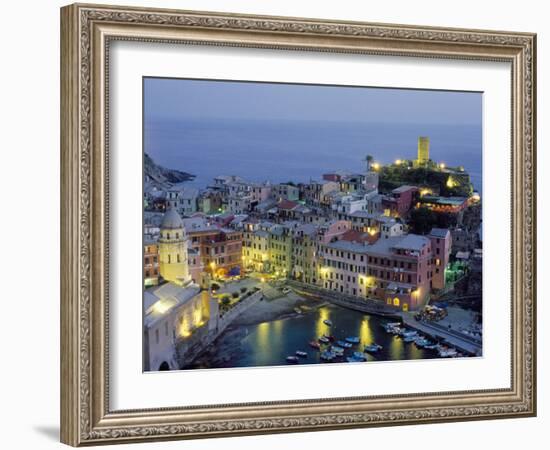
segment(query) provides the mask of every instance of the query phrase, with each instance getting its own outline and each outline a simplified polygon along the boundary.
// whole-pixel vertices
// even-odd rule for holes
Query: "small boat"
[[[416,337],[414,336],[404,336],[403,339],[404,342],[407,343],[411,343],[415,341],[416,339]]]
[[[287,356],[286,359],[287,363],[296,364],[299,362],[299,358],[296,356]]]
[[[299,350],[298,349],[295,353],[296,356],[304,358],[308,356],[307,352]]]
[[[372,345],[367,345],[364,347],[364,351],[370,353],[375,353],[379,351],[381,347],[375,344],[370,344]]]
[[[330,320],[328,319],[324,319],[326,320],[323,320],[323,323],[328,326],[332,326],[333,324],[334,323]]]
[[[439,356],[443,358],[449,358],[456,357],[458,353],[457,350],[456,350],[452,348],[448,348],[446,349],[440,349],[439,352]]]
[[[388,323],[384,323],[380,325],[385,329],[385,330],[387,333],[396,334],[396,330],[398,330],[401,324],[398,322],[390,322]]]
[[[331,341],[329,339],[324,336],[320,336],[322,337],[318,338],[319,342],[326,344],[327,344]]]
[[[343,356],[345,349],[341,347],[337,346],[333,346],[332,345],[331,350],[336,356]]]
[[[302,314],[302,310],[300,308],[296,307],[295,309],[294,307],[294,311],[298,314]]]
[[[431,342],[425,338],[421,337],[419,337],[414,341],[416,346],[420,348],[425,348],[431,344]]]
[[[319,342],[315,341],[310,341],[309,343],[310,347],[317,349],[320,349],[320,345]]]
[[[332,352],[328,351],[324,351],[326,352],[322,352],[320,356],[321,359],[327,361],[332,361],[336,356],[336,354]]]
[[[346,359],[348,363],[352,363],[365,362],[365,360],[363,359],[358,359],[354,357],[347,357]]]
[[[347,337],[346,336],[345,341],[351,344],[358,344],[360,342],[360,338],[355,336],[351,336],[353,337]]]
[[[364,353],[355,351],[357,352],[353,352],[353,358],[355,358],[359,360],[366,361],[367,358],[366,357]]]
[[[403,328],[401,332],[400,331],[400,336],[404,337],[402,338],[410,337],[414,337],[416,338],[418,334],[418,332],[413,330],[408,330]]]
[[[348,342],[340,340],[336,342],[337,345],[344,348],[351,348],[352,346],[352,344]]]
[[[430,345],[425,345],[424,348],[426,349],[433,350],[438,348],[438,344],[428,344]]]
[[[322,336],[326,338],[331,342],[333,342],[335,340],[334,336],[325,334]]]

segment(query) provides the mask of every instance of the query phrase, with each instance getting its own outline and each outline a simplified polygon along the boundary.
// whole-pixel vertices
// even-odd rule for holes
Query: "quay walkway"
[[[405,326],[428,335],[434,338],[471,355],[480,356],[482,349],[482,341],[455,331],[451,329],[448,329],[436,323],[432,323],[424,321],[417,321],[414,317],[414,313],[402,313],[400,315]]]
[[[361,299],[357,297],[336,292],[319,287],[291,280],[288,280],[284,283],[293,288],[297,293],[312,296],[349,309],[353,309],[368,314],[376,315],[396,319],[400,319],[399,308],[386,304],[378,300],[366,299]]]

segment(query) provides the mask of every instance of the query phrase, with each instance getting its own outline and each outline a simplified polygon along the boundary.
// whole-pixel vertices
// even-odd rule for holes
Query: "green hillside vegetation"
[[[379,174],[379,186],[382,191],[390,191],[400,186],[408,184],[433,189],[434,193],[438,193],[442,196],[453,196],[468,197],[472,195],[473,189],[469,175],[463,168],[448,168],[444,170],[440,169],[433,163],[427,167],[412,167],[412,161],[404,161],[400,164],[391,164],[380,167]]]

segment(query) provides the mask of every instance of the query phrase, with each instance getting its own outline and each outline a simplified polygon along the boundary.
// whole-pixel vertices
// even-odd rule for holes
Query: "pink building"
[[[386,239],[380,239],[375,243],[369,246],[368,253],[368,267],[367,271],[370,294],[374,297],[382,300],[405,311],[418,309],[424,305],[429,299],[432,275],[432,252],[431,241],[427,237],[411,234],[403,236],[390,237]]]
[[[431,240],[433,256],[433,266],[432,289],[445,289],[445,269],[448,265],[452,244],[451,232],[447,229],[433,228],[428,236]]]
[[[322,226],[321,229],[322,234],[321,241],[323,244],[327,244],[342,235],[347,231],[351,229],[351,224],[349,221],[341,220],[334,220]]]
[[[271,186],[267,185],[252,185],[251,191],[252,201],[253,202],[259,203],[265,201],[270,197],[271,191]]]
[[[327,181],[340,182],[341,178],[341,175],[334,173],[326,173],[328,174],[323,174],[322,178]]]
[[[382,207],[386,215],[396,217],[405,217],[415,203],[419,194],[418,187],[405,185],[393,190],[390,196],[385,196],[382,200]]]

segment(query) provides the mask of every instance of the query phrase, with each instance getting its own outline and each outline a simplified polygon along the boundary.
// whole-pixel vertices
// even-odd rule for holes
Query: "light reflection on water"
[[[363,350],[364,346],[374,343],[382,345],[383,349],[375,355],[369,355],[368,361],[377,361],[432,358],[437,357],[436,352],[417,348],[413,343],[405,343],[402,339],[386,333],[381,325],[388,320],[375,316],[369,316],[362,313],[330,305],[295,316],[251,326],[247,326],[224,333],[217,341],[207,358],[203,358],[193,367],[243,367],[285,365],[285,358],[299,350],[306,351],[309,357],[300,359],[300,364],[314,364],[322,362],[319,351],[309,347],[309,342],[325,335],[332,335],[338,340],[351,336],[360,337],[360,343],[345,352],[348,356],[354,351]],[[323,322],[328,319],[334,323],[330,328]]]

